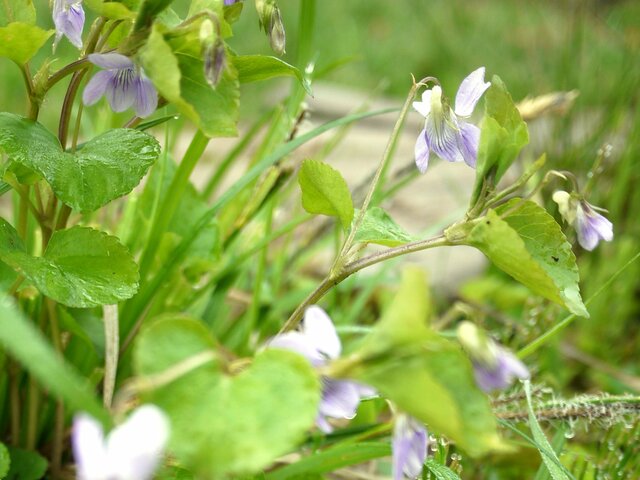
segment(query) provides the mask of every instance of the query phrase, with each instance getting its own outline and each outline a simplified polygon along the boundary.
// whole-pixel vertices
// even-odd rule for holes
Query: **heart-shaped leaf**
[[[379,207],[372,207],[367,210],[363,219],[355,235],[355,241],[363,243],[373,243],[391,247],[405,244],[417,240],[396,223],[386,211]]]
[[[490,210],[487,215],[476,224],[468,236],[468,243],[482,251],[495,265],[538,294],[565,307],[576,315],[588,317],[588,313],[582,301],[579,288],[579,273],[571,247],[558,224],[544,209],[533,202],[514,199],[494,211]]]
[[[9,58],[20,65],[27,63],[40,49],[54,32],[53,30],[44,30],[34,25],[20,22],[14,22],[4,27],[0,27],[0,56]]]
[[[55,136],[40,124],[4,111],[0,116],[0,146],[11,159],[39,173],[48,181],[58,198],[75,210],[86,212],[94,211],[112,200],[128,193],[137,185],[160,154],[160,147],[155,138],[148,134],[134,129],[118,129],[110,130],[84,144],[74,153],[64,152]]]
[[[261,352],[249,367],[232,377],[221,371],[221,361],[213,360],[195,369],[168,385],[149,392],[145,399],[161,407],[171,418],[172,432],[170,450],[197,478],[219,478],[229,474],[244,474],[257,471],[268,465],[279,456],[294,448],[315,421],[320,389],[319,381],[308,361],[295,353],[274,349]],[[163,372],[179,363],[213,349],[214,342],[206,328],[196,320],[181,318],[166,318],[153,323],[140,333],[134,353],[134,364],[139,375],[148,376]]]
[[[83,308],[115,303],[133,296],[138,290],[138,268],[133,258],[124,246],[120,244],[117,238],[96,230],[84,227],[75,227],[53,233],[43,257],[35,257],[28,254],[15,229],[5,219],[0,219],[0,259],[26,277],[45,295],[66,306]]]

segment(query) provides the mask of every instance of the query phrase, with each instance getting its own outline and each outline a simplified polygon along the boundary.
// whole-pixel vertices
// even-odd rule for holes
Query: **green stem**
[[[573,322],[576,317],[576,314],[570,314],[542,335],[531,342],[522,349],[518,351],[518,358],[524,358],[532,354],[547,343]],[[639,252],[627,262],[604,283],[585,303],[587,306],[598,296],[611,285],[612,282],[625,270],[640,257],[640,252]]]
[[[53,87],[57,83],[69,75],[89,67],[91,66],[87,57],[78,60],[67,65],[59,70],[53,74],[48,78],[47,83],[45,87],[45,91],[47,91]]]
[[[113,397],[115,386],[119,352],[119,332],[118,309],[118,305],[103,305],[103,314],[105,330],[105,370],[103,384],[103,403],[106,408],[110,408]]]
[[[157,211],[154,218],[148,242],[141,259],[140,266],[140,278],[145,280],[160,243],[161,237],[164,234],[178,207],[183,194],[188,184],[190,176],[198,161],[201,157],[210,140],[202,131],[198,130],[194,136],[183,158],[178,167],[160,207]]]
[[[411,88],[402,108],[384,152],[383,157],[377,169],[358,215],[355,220],[352,226],[349,234],[343,245],[339,255],[337,257],[331,270],[334,272],[339,270],[354,242],[357,231],[363,220],[377,187],[381,177],[392,157],[393,151],[411,104],[420,85],[414,83]]]
[[[296,327],[301,320],[307,307],[315,303],[320,299],[332,288],[353,274],[372,265],[400,256],[415,252],[442,246],[449,246],[454,245],[442,235],[430,239],[414,242],[374,253],[353,262],[346,264],[338,274],[329,274],[307,297],[296,309],[282,327],[280,333],[290,330]]]
[[[64,444],[64,427],[65,423],[64,406],[61,400],[57,401],[54,422],[53,442],[51,456],[51,471],[54,478],[59,476],[61,469],[62,455]],[[54,347],[60,356],[63,354],[56,304],[53,300],[46,298],[45,300],[49,317],[49,323],[51,330],[51,335]]]

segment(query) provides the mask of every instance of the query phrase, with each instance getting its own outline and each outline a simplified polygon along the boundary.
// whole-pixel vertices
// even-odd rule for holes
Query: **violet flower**
[[[494,390],[501,390],[510,386],[516,378],[523,380],[530,378],[529,372],[526,366],[512,353],[487,336],[471,322],[465,321],[458,324],[457,335],[460,342],[469,355],[473,366],[475,380],[480,389],[488,393]]]
[[[560,214],[576,231],[579,244],[586,250],[591,251],[596,247],[600,240],[609,241],[613,240],[613,224],[606,218],[595,211],[595,208],[583,199],[564,191],[556,191],[552,197],[559,207]]]
[[[169,435],[169,422],[164,413],[155,405],[143,405],[135,410],[124,423],[114,428],[105,438],[102,426],[98,421],[86,414],[79,414],[74,419],[72,434],[72,445],[77,468],[77,480],[146,480],[151,479],[160,459]]]
[[[91,63],[105,69],[96,73],[86,86],[83,93],[83,102],[87,105],[94,105],[104,94],[112,110],[116,112],[122,112],[133,106],[137,117],[147,117],[155,111],[158,101],[156,89],[140,67],[134,64],[130,58],[117,53],[108,53],[104,54],[90,54],[88,57]]]
[[[425,127],[418,137],[415,147],[415,160],[420,173],[426,173],[430,152],[443,159],[452,162],[463,161],[475,169],[480,135],[480,128],[466,121],[472,114],[476,104],[492,83],[484,81],[485,68],[481,67],[473,72],[462,81],[456,95],[454,110],[452,112],[447,99],[443,95],[441,87],[436,85],[422,93],[422,102],[413,102],[413,108],[425,117]]]
[[[494,349],[494,358],[492,362],[488,362],[483,359],[472,359],[475,380],[480,389],[488,393],[494,390],[502,390],[508,388],[516,378],[523,380],[528,379],[530,376],[528,369],[513,353],[501,346],[493,343]]]
[[[239,2],[240,0],[224,0],[224,6],[229,6]]]
[[[417,478],[422,472],[424,463],[427,457],[428,437],[428,433],[426,429],[422,424],[412,417],[406,414],[401,413],[396,416],[393,432],[392,445],[392,464],[394,480],[401,480],[405,477],[412,479]]]
[[[340,356],[341,352],[341,343],[330,317],[319,306],[310,306],[305,313],[300,331],[292,331],[277,336],[270,340],[268,347],[286,349],[300,354],[309,360],[314,367],[319,367]],[[373,389],[353,381],[347,380],[337,380],[322,376],[323,389],[316,424],[323,432],[328,433],[332,431],[332,427],[326,418],[340,418],[349,419],[354,418],[359,403],[362,398],[371,396],[375,394]]]
[[[52,14],[56,32],[55,38],[53,46],[54,51],[62,36],[66,36],[71,43],[77,48],[81,48],[83,43],[81,37],[85,20],[85,14],[82,5],[82,0],[54,0],[53,9],[53,14]]]

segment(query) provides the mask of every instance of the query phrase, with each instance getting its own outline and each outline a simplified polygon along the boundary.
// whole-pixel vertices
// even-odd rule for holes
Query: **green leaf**
[[[457,474],[447,467],[437,462],[432,458],[428,458],[425,463],[427,470],[432,473],[436,480],[460,480],[460,478]]]
[[[485,180],[495,186],[516,158],[521,150],[529,141],[528,129],[504,84],[500,78],[494,75],[491,86],[485,94],[485,116],[481,126],[481,131],[476,170],[476,177],[474,191],[471,200],[471,206],[476,203]]]
[[[29,255],[13,227],[3,219],[0,219],[0,259],[28,278],[45,295],[62,304],[72,307],[85,308],[108,304],[113,304],[131,297],[138,291],[138,272],[136,263],[125,247],[120,244],[117,238],[90,228],[76,226],[69,229],[55,232],[51,238],[42,258]]]
[[[399,291],[359,350],[332,365],[337,375],[356,379],[377,389],[382,395],[395,403],[401,411],[406,412],[425,423],[434,431],[449,438],[470,455],[475,457],[506,448],[498,436],[497,425],[488,397],[479,390],[475,382],[470,361],[462,352],[460,346],[429,330],[426,322],[429,308],[424,275],[420,269],[406,269]]]
[[[198,478],[217,478],[232,474],[245,474],[255,472],[268,465],[279,456],[293,449],[313,424],[317,413],[320,387],[318,378],[308,361],[299,355],[287,351],[272,349],[259,354],[251,365],[235,376],[228,376],[222,372],[219,360],[213,360],[189,372],[165,387],[160,387],[146,394],[144,399],[160,406],[171,418],[172,432],[170,449],[183,466],[187,468]],[[134,351],[134,365],[138,375],[147,376],[160,374],[178,363],[213,350],[214,342],[205,326],[198,321],[184,318],[168,318],[154,322],[140,333]],[[221,439],[224,439],[224,448],[219,448]]]
[[[367,210],[358,230],[355,235],[355,241],[363,243],[372,243],[392,247],[402,245],[414,241],[414,237],[408,233],[394,221],[386,211],[379,207],[372,207]]]
[[[6,446],[0,442],[0,479],[4,479],[6,476],[9,470],[11,462],[10,456]]]
[[[0,2],[0,26],[5,26],[14,22],[21,22],[31,24],[35,24],[36,20],[36,12],[32,0],[9,0]]]
[[[480,219],[468,235],[467,243],[479,249],[499,268],[540,295],[563,306],[576,315],[588,317],[588,313],[581,299],[579,288],[579,274],[574,254],[560,227],[555,221],[543,208],[532,202],[514,199],[494,211],[490,210],[485,218]],[[508,213],[504,220],[499,216]]]
[[[170,46],[165,40],[163,35],[158,25],[154,25],[151,33],[146,43],[140,51],[139,56],[146,74],[151,79],[159,93],[188,117],[194,119],[200,119],[194,108],[182,98],[180,85],[181,79],[181,74],[178,61]]]
[[[126,20],[135,18],[135,14],[126,6],[120,2],[118,2],[107,0],[84,0],[84,3],[97,14],[113,20]]]
[[[328,473],[348,466],[360,464],[374,459],[391,455],[391,451],[390,444],[386,443],[372,442],[363,442],[340,445],[316,452],[293,463],[265,474],[265,480],[285,480],[294,478],[299,479],[309,478],[310,475]]]
[[[20,22],[14,22],[4,27],[0,27],[0,56],[8,58],[20,65],[27,63],[40,49],[51,36],[55,30],[44,30],[32,24]]]
[[[8,297],[0,297],[0,317],[3,323],[0,333],[0,345],[39,381],[41,385],[45,386],[51,394],[62,399],[71,412],[84,411],[105,423],[109,421],[109,416],[95,396],[92,387],[54,350],[49,342],[29,319],[21,314]],[[12,469],[16,459],[12,452]]]
[[[0,145],[11,159],[41,174],[49,183],[59,199],[74,209],[83,212],[91,212],[119,197],[128,193],[137,185],[160,154],[160,146],[154,137],[146,133],[133,129],[118,129],[110,130],[86,143],[76,153],[68,153],[63,151],[56,137],[40,124],[9,113],[0,113]]]
[[[39,454],[38,452],[10,447],[11,467],[5,479],[6,480],[38,480],[43,479],[49,464],[46,459]]]
[[[278,58],[272,56],[256,55],[244,55],[240,56],[232,56],[231,60],[238,72],[238,76],[240,83],[248,83],[283,76],[292,76],[298,79],[305,90],[311,95],[309,82],[305,79],[300,70]]]
[[[198,32],[194,31],[184,36],[172,39],[168,42],[178,63],[180,74],[180,96],[185,103],[177,101],[176,105],[181,112],[193,121],[208,136],[237,136],[237,126],[239,103],[239,88],[238,73],[232,63],[229,63],[215,89],[210,86],[204,75],[204,68]]]
[[[155,17],[161,13],[164,10],[169,7],[173,0],[143,0],[136,19],[134,29],[139,30],[151,26]]]
[[[524,388],[527,399],[528,409],[529,424],[533,437],[540,452],[543,460],[553,480],[568,480],[571,478],[567,475],[567,471],[560,461],[541,428],[538,422],[533,409],[531,397],[531,389],[530,380],[524,381]]]
[[[354,209],[350,191],[345,180],[339,172],[327,164],[316,160],[304,160],[298,175],[298,179],[302,192],[302,205],[308,213],[338,216],[345,230],[350,227],[354,214]]]

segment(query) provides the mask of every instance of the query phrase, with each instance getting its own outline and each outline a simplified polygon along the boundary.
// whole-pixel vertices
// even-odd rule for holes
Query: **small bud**
[[[205,50],[204,61],[204,71],[205,77],[210,86],[214,88],[218,85],[225,69],[227,65],[226,52],[224,42],[218,38],[213,45],[209,47]]]
[[[286,41],[286,36],[279,8],[275,5],[270,17],[269,26],[269,38],[271,47],[278,55],[282,55],[285,53]]]
[[[286,35],[279,8],[274,0],[256,0],[255,3],[261,28],[265,30],[269,38],[271,47],[277,54],[281,55],[285,53],[286,41]]]
[[[204,66],[204,75],[209,85],[213,88],[217,86],[227,65],[225,45],[216,30],[214,24],[211,19],[205,19],[201,25],[199,35],[203,54]]]
[[[476,325],[468,321],[462,321],[457,328],[457,336],[460,343],[471,357],[479,360],[488,365],[495,365],[496,361],[495,351],[492,347],[492,343],[484,331],[480,330]]]

